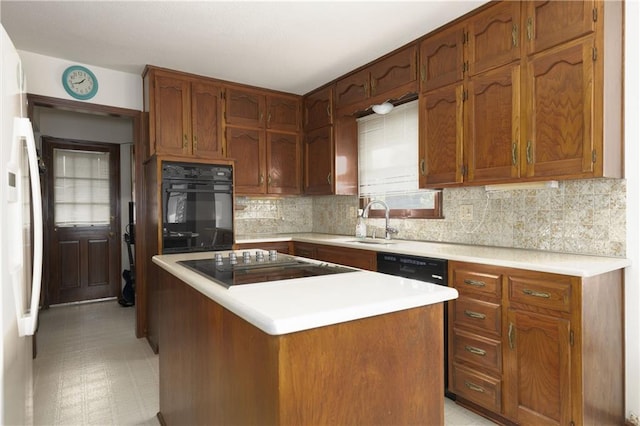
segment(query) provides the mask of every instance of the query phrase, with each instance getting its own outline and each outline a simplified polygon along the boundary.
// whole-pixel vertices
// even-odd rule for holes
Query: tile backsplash
[[[443,192],[443,207],[444,219],[392,219],[390,224],[400,230],[396,238],[403,239],[544,250],[549,251],[623,257],[626,253],[626,182],[622,179],[590,179],[559,182],[558,188],[497,191],[485,191],[484,187],[447,188]],[[355,229],[358,201],[356,196],[317,196],[313,197],[269,198],[237,197],[235,222],[237,235],[307,232],[352,235]],[[383,235],[384,219],[367,219],[369,234],[374,227],[379,235]]]

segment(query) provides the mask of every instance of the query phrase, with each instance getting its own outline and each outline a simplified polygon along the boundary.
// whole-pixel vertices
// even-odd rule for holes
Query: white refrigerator
[[[25,81],[20,59],[4,28],[0,26],[1,30],[0,45],[1,60],[0,65],[1,96],[0,113],[0,282],[2,289],[0,303],[0,319],[3,335],[0,345],[0,384],[0,425],[23,425],[32,422],[33,396],[32,356],[33,336],[36,329],[41,285],[42,261],[42,208],[36,150],[31,124],[26,116]]]

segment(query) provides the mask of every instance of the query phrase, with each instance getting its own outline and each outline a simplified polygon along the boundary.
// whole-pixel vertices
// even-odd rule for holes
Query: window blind
[[[109,224],[110,199],[109,188],[109,153],[60,149],[54,149],[54,214],[56,226],[101,225]]]
[[[358,133],[359,193],[360,197],[379,198],[386,195],[418,193],[418,100],[395,107],[390,113],[383,115],[372,114],[358,119]]]

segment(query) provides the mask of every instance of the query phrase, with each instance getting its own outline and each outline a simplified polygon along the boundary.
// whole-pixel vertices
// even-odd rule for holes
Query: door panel
[[[45,241],[47,245],[44,279],[47,290],[46,294],[45,305],[81,301],[118,296],[120,291],[120,244],[119,231],[120,227],[119,210],[119,146],[115,144],[96,143],[81,141],[74,141],[45,137],[43,143],[47,171],[46,182],[44,186],[47,218],[45,229]],[[61,176],[54,161],[54,150],[63,150],[68,153],[81,152],[109,153],[108,176],[101,178],[65,177],[69,182],[55,184]],[[94,194],[103,191],[107,191],[108,206],[98,205],[92,212],[96,209],[106,214],[106,223],[91,223],[91,218],[75,213],[85,210],[87,204],[101,204],[94,201],[88,201],[81,196],[81,186],[74,180],[95,181],[107,181],[105,188],[97,184]],[[62,213],[75,210],[73,219],[77,219],[77,223],[62,218]],[[94,167],[79,165],[77,174],[81,175]],[[66,193],[76,192],[75,199]],[[69,162],[65,162],[65,168],[71,168]]]

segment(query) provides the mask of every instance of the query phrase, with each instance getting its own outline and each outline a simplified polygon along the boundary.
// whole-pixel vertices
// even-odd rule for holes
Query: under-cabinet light
[[[559,188],[558,181],[553,180],[551,181],[524,182],[501,184],[485,185],[485,191],[501,191],[514,190],[537,189],[542,189]]]

